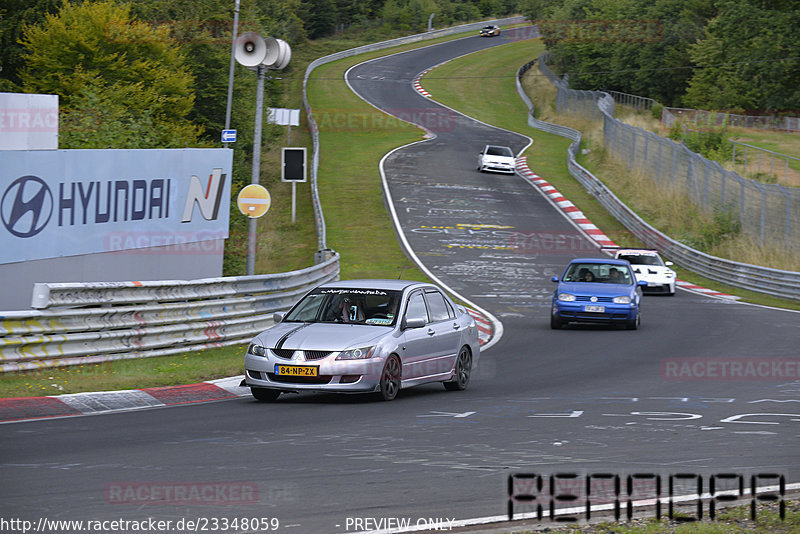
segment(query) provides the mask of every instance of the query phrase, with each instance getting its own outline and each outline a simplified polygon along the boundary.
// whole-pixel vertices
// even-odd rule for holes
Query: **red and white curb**
[[[421,78],[428,73],[436,68],[445,64],[452,60],[448,60],[443,62],[436,65],[430,67],[419,73],[413,80],[412,84],[417,93],[421,95],[426,98],[432,98],[432,95],[422,87],[421,82]]]
[[[570,219],[592,239],[602,247],[620,247],[599,229],[571,202],[567,199],[553,186],[545,180],[532,172],[528,166],[526,157],[521,157],[516,159],[516,167],[518,174],[533,184],[560,209]],[[738,300],[740,297],[713,290],[678,279],[676,285],[687,290],[720,298],[732,300]]]
[[[250,395],[249,388],[238,386],[244,375],[222,379],[187,385],[159,387],[131,390],[68,394],[55,396],[6,398],[0,399],[0,424],[5,423],[85,415],[182,405],[236,398]]]
[[[739,300],[741,297],[724,293],[718,291],[693,284],[689,282],[678,279],[676,281],[676,285],[684,289],[691,291],[716,297],[732,300]]]
[[[430,98],[433,96],[423,88],[421,84],[421,78],[426,74],[435,68],[440,65],[436,65],[425,70],[418,74],[413,81],[412,84],[417,93],[421,95],[426,98]]]
[[[544,195],[551,199],[555,205],[561,209],[564,213],[570,219],[590,237],[597,243],[604,247],[618,247],[618,245],[609,238],[586,217],[572,202],[567,199],[553,186],[548,182],[531,171],[526,163],[527,157],[521,157],[516,160],[516,167],[519,174],[526,179],[538,187]]]
[[[475,310],[467,308],[467,312],[475,319],[477,325],[478,331],[479,344],[483,346],[491,340],[493,336],[493,326],[489,319],[479,312]]]

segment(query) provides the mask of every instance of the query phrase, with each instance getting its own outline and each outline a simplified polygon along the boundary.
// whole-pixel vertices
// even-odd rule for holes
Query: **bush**
[[[659,103],[655,102],[651,107],[650,111],[653,118],[660,121],[662,116],[663,109],[663,105]]]

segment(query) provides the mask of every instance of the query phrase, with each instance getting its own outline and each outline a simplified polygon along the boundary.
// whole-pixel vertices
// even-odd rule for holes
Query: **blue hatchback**
[[[571,322],[594,323],[624,325],[629,329],[637,329],[640,323],[640,286],[647,286],[647,281],[637,282],[630,264],[625,260],[594,258],[579,258],[571,261],[567,266],[561,278],[553,276],[552,281],[559,284],[553,294],[551,313],[551,328],[558,329]]]

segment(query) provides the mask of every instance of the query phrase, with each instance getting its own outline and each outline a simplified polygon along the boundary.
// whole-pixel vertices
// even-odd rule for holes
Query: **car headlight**
[[[576,298],[574,295],[565,293],[561,293],[557,297],[559,301],[566,302],[571,302],[576,300]]]
[[[343,351],[336,357],[336,360],[351,360],[366,359],[371,358],[374,354],[376,346],[369,347],[359,348]]]
[[[616,296],[618,297],[614,297],[613,302],[619,304],[627,304],[631,303],[631,297],[627,296]]]
[[[248,348],[247,353],[257,356],[266,357],[266,349],[259,345],[251,343]]]

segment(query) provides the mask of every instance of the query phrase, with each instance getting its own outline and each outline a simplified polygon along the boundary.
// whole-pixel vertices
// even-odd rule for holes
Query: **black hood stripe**
[[[279,349],[283,348],[283,345],[290,336],[300,330],[310,325],[312,323],[303,323],[303,324],[292,330],[283,335],[278,341],[274,348]]]

